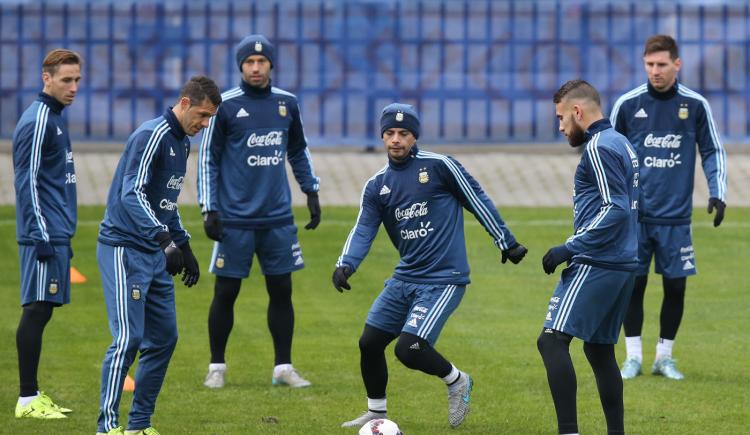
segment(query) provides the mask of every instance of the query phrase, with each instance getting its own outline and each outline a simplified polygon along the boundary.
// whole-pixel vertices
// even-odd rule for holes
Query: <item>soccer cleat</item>
[[[641,362],[634,358],[627,358],[624,363],[620,371],[622,379],[631,379],[642,374],[641,366]]]
[[[44,401],[54,409],[61,413],[69,413],[73,412],[71,409],[65,408],[58,405],[54,403],[50,397],[43,392],[40,392],[39,395],[43,401]]]
[[[204,382],[204,385],[209,388],[220,388],[224,387],[225,383],[225,374],[226,370],[209,370]]]
[[[387,419],[387,415],[386,412],[377,412],[368,410],[358,417],[350,421],[344,422],[340,427],[352,427],[359,428],[371,420],[376,419]]]
[[[669,379],[678,380],[684,379],[684,375],[677,369],[676,365],[676,361],[670,357],[662,357],[655,361],[652,368],[652,374],[657,375],[661,375]]]
[[[124,431],[124,435],[160,435],[156,429],[152,427],[148,427],[148,428],[137,430],[128,430]]]
[[[97,432],[97,434],[95,435],[123,435],[126,433],[125,432],[121,426],[112,429],[105,433],[103,432]]]
[[[453,384],[448,387],[448,412],[449,422],[452,427],[457,427],[463,422],[470,409],[470,401],[473,384],[473,380],[470,375],[461,371],[459,379]]]
[[[294,368],[290,368],[282,371],[278,376],[272,376],[272,385],[287,385],[293,388],[301,388],[310,386],[312,383],[300,376],[298,372]]]
[[[17,403],[15,411],[15,418],[59,419],[67,418],[67,416],[52,406],[51,402],[46,401],[41,394],[25,406],[21,406],[21,404]]]

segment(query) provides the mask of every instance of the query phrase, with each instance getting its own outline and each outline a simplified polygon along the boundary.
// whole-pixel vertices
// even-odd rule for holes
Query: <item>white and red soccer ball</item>
[[[387,419],[373,419],[363,425],[359,431],[359,435],[403,435],[403,434],[396,423]]]

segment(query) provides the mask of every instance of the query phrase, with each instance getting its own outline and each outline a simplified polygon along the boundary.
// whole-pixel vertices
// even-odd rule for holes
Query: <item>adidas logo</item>
[[[175,156],[176,154],[174,152],[172,147],[170,145],[170,156]]]
[[[550,321],[552,320],[551,312],[548,312],[546,316],[545,320]]]
[[[391,191],[388,187],[387,185],[383,185],[383,186],[381,189],[379,194],[381,195],[385,195],[390,193]]]
[[[415,342],[408,348],[415,350],[420,350],[419,342]]]
[[[639,111],[636,112],[634,116],[636,118],[647,118],[648,116],[644,109],[640,107]]]
[[[686,260],[683,266],[683,270],[695,269],[695,267],[693,263],[688,260]]]
[[[58,125],[57,130],[57,135],[62,135],[62,132],[60,128],[59,127]]]
[[[297,257],[294,264],[296,265],[300,265],[304,264],[304,262],[302,256],[297,256]]]
[[[244,108],[240,108],[236,115],[236,118],[247,117],[249,117],[249,113],[245,111],[245,109]]]
[[[417,327],[417,320],[416,318],[412,318],[408,323],[407,321],[407,325],[413,327]]]

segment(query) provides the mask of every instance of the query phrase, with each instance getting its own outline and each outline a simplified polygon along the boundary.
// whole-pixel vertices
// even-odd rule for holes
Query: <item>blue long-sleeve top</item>
[[[707,180],[710,196],[726,201],[727,173],[726,155],[707,100],[701,95],[678,83],[665,92],[657,92],[650,83],[646,83],[621,96],[614,105],[609,119],[616,130],[628,138],[635,148],[641,165],[640,216],[642,222],[676,225],[691,223],[696,153],[700,153],[703,170]]]
[[[494,205],[473,177],[453,158],[436,153],[420,151],[414,146],[408,159],[404,163],[390,160],[388,164],[367,181],[362,192],[359,213],[355,224],[346,241],[336,266],[347,265],[355,272],[367,254],[382,222],[392,243],[399,253],[400,259],[393,276],[406,282],[465,285],[470,282],[464,235],[463,207],[474,214],[490,235],[498,249],[505,250],[518,244]]]
[[[127,246],[148,252],[160,250],[156,235],[161,232],[169,232],[176,245],[184,244],[190,237],[182,224],[178,210],[177,200],[183,185],[190,148],[189,139],[169,107],[162,116],[145,122],[130,136],[116,170],[110,187],[104,219],[101,223],[98,240],[105,244],[116,246]]]
[[[23,113],[13,134],[14,185],[16,193],[16,237],[19,244],[26,245],[43,242],[58,244],[68,244],[76,231],[77,214],[76,177],[72,150],[67,127],[62,116],[64,105],[52,97],[44,93],[40,93],[37,98]]]
[[[291,194],[285,168],[286,159],[290,163],[293,173],[303,192],[310,193],[319,191],[319,179],[315,174],[304,131],[297,99],[294,95],[271,85],[261,89],[251,87],[242,80],[241,85],[222,94],[223,101],[204,134],[199,152],[198,173],[198,200],[203,212],[218,211],[224,224],[230,227],[259,228],[270,228],[292,224]]]
[[[582,156],[574,176],[574,233],[564,244],[573,255],[572,261],[617,270],[635,270],[637,263],[638,231],[638,189],[639,181],[637,156],[626,138],[614,130],[607,119],[601,119],[591,124],[586,132],[587,142]]]

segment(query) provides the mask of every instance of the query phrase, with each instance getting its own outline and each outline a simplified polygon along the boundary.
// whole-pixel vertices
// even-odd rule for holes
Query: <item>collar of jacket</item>
[[[175,137],[180,140],[185,138],[186,134],[176,116],[173,111],[171,106],[167,108],[167,109],[163,115],[170,127],[170,130]]]
[[[51,110],[57,114],[61,113],[65,106],[65,105],[61,103],[53,97],[41,91],[38,95],[38,100],[42,102],[48,106]]]
[[[267,86],[263,88],[259,88],[251,86],[241,79],[240,87],[243,91],[245,95],[255,98],[265,98],[271,94],[271,90],[272,84],[270,80]]]
[[[647,82],[648,93],[654,98],[661,100],[666,100],[670,99],[676,95],[678,91],[679,84],[677,80],[676,80],[673,86],[668,89],[668,90],[661,92],[657,90],[652,86],[650,82]]]
[[[401,170],[405,169],[409,166],[416,155],[419,151],[416,144],[411,148],[409,155],[406,159],[398,161],[388,157],[389,163],[390,168],[397,170]]]
[[[607,118],[603,118],[594,122],[593,122],[585,132],[585,140],[586,142],[590,141],[595,134],[612,127],[610,122]]]

